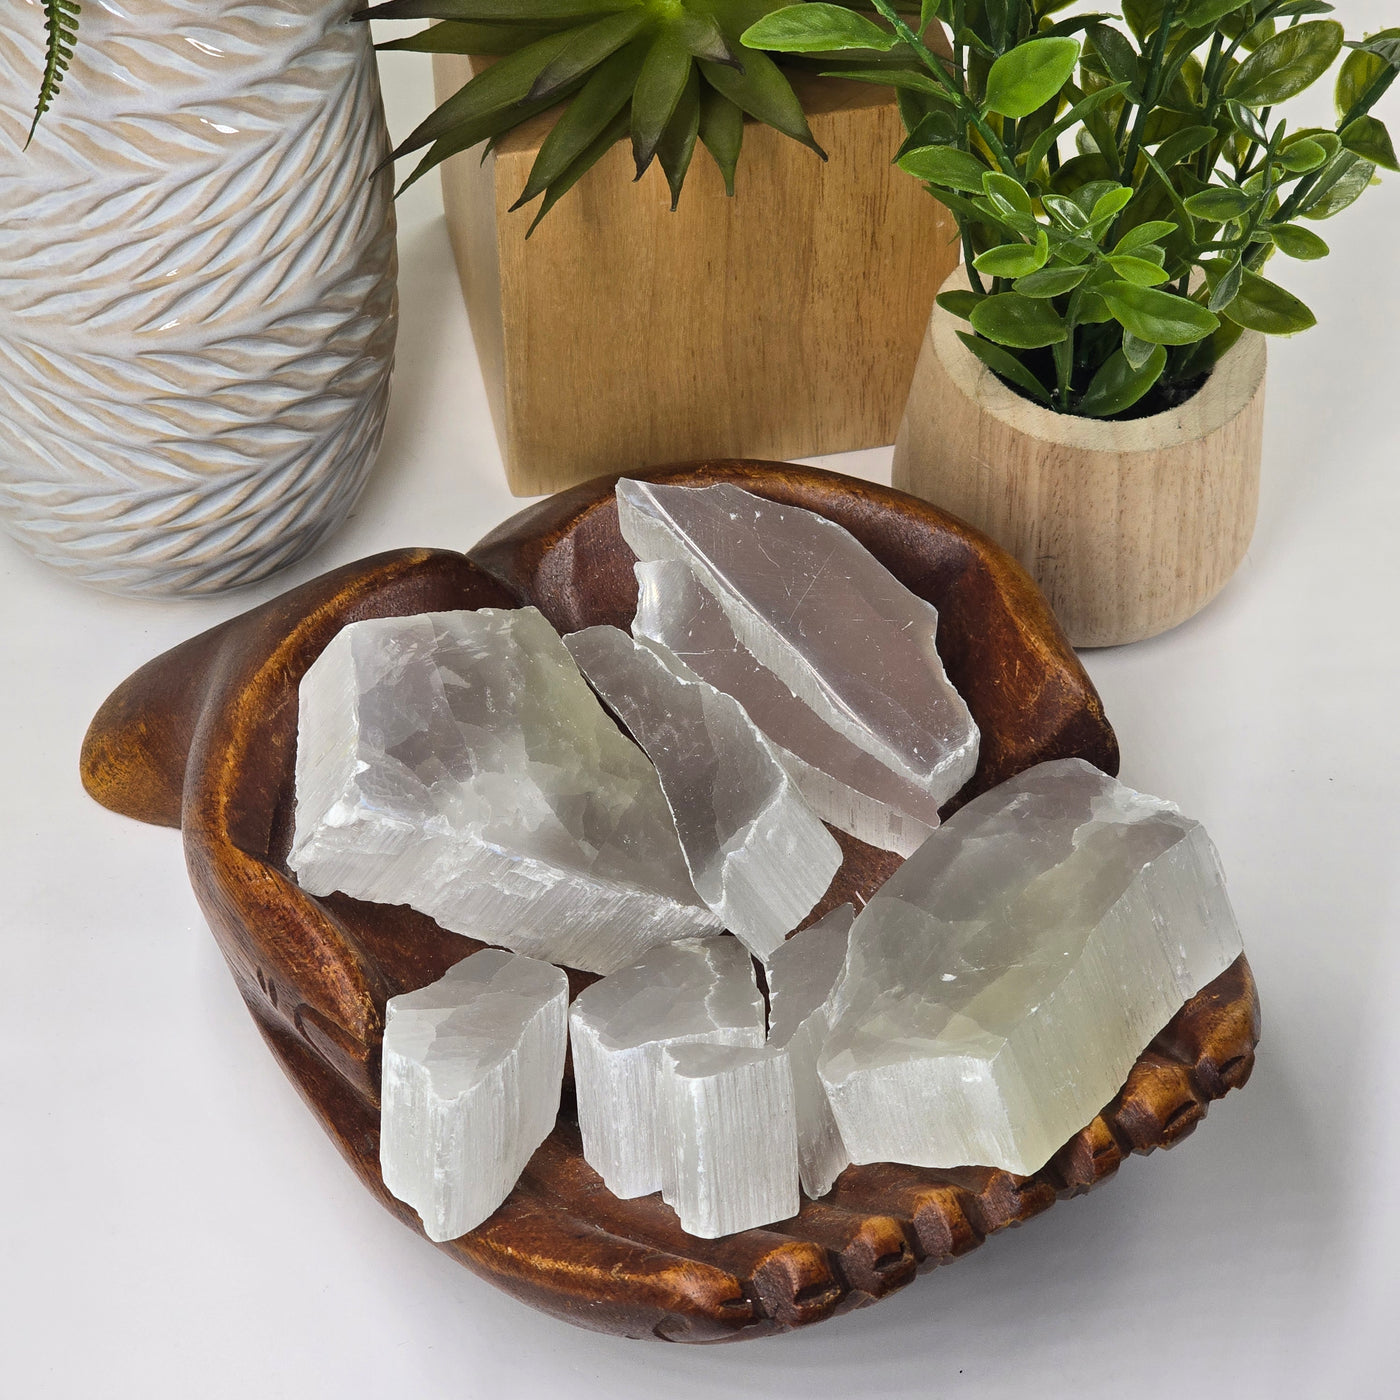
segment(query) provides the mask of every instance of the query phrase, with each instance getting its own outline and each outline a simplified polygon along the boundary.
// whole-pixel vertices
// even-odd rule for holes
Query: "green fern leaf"
[[[43,116],[48,110],[56,97],[73,55],[77,38],[81,7],[77,0],[41,0],[45,16],[46,42],[45,66],[33,120],[26,143],[26,148],[32,139]]]

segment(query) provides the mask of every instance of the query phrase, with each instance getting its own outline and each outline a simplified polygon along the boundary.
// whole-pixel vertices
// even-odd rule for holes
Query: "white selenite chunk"
[[[791,1218],[800,1208],[796,1119],[787,1053],[777,1048],[749,1049],[728,1045],[688,1044],[666,1046],[662,1061],[661,1101],[672,1158],[663,1186],[663,1198],[675,1208],[685,1231],[703,1238],[713,1238]]]
[[[612,626],[594,626],[563,639],[583,673],[645,751],[656,767],[695,889],[725,927],[761,958],[766,958],[815,906],[842,863],[840,847],[801,795],[775,751],[736,699],[702,680],[658,642],[634,638]]]
[[[484,949],[470,956],[428,987],[389,999],[383,1049],[380,1161],[386,1188],[420,1213],[427,1236],[434,1241],[453,1240],[486,1220],[508,1196],[533,1153],[553,1128],[559,1108],[567,1029],[568,985],[564,972],[548,964],[498,949]]]
[[[828,1032],[830,1012],[847,957],[854,910],[850,904],[840,906],[814,924],[790,937],[770,958],[766,968],[770,1008],[769,1046],[787,1051],[791,1073],[802,1191],[814,1200],[826,1194],[850,1160],[818,1071],[818,1060]]]
[[[1115,1096],[1137,1057],[1186,1000],[1226,969],[1242,952],[1216,851],[1203,828],[1164,800],[1134,792],[1078,758],[1040,764],[965,805],[880,889],[857,918],[820,1068],[846,1148],[855,1162],[896,1161],[932,1167],[982,1165],[1031,1174]]]
[[[640,598],[632,627],[634,635],[660,642],[703,679],[739,700],[758,728],[777,746],[779,756],[813,810],[826,822],[870,844],[909,856],[938,824],[942,785],[935,791],[902,775],[836,730],[739,642],[721,605],[688,564],[676,559],[636,564]]]
[[[651,950],[639,964],[606,977],[586,989],[574,1000],[569,1019],[578,1112],[584,1155],[614,1195],[625,1199],[653,1193],[662,1187],[669,1155],[659,1087],[664,1047],[691,1042],[763,1047],[765,1032],[764,1006],[749,953],[734,937],[721,937],[672,943]]]
[[[976,768],[979,734],[966,705],[947,678],[935,644],[937,610],[903,585],[844,528],[808,510],[775,504],[727,483],[706,487],[661,486],[623,478],[616,487],[621,533],[641,561],[678,560],[687,564],[720,605],[741,645],[831,727],[905,780],[926,789],[937,807],[961,789]]]
[[[338,890],[365,900],[413,906],[450,930],[560,964],[602,973],[630,964],[657,942],[718,932],[720,923],[696,898],[654,768],[598,704],[551,625],[534,608],[453,612],[360,621],[343,628],[307,672],[300,686],[296,826],[289,862],[303,888],[318,896]]]

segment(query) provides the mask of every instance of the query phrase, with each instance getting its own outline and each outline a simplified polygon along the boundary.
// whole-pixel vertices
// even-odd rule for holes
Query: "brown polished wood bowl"
[[[188,642],[143,667],[110,697],[92,723],[82,754],[82,780],[98,802],[143,821],[181,827],[194,890],[263,1036],[304,1098],[367,1187],[410,1228],[420,1229],[416,1214],[385,1191],[378,1166],[379,1060],[386,998],[432,981],[478,946],[408,909],[303,894],[285,865],[293,814],[298,681],[339,627],[363,617],[533,603],[563,632],[603,621],[627,627],[636,603],[632,556],[619,535],[611,477],[556,496],[515,516],[467,554],[405,549],[343,567]],[[583,1160],[569,1089],[557,1125],[504,1205],[476,1231],[438,1247],[517,1298],[578,1325],[616,1334],[698,1342],[757,1336],[805,1325],[878,1299],[914,1277],[1113,1174],[1125,1154],[1174,1144],[1202,1119],[1207,1103],[1249,1078],[1258,1034],[1258,1002],[1243,958],[1183,1008],[1136,1064],[1119,1096],[1031,1178],[983,1168],[937,1171],[890,1164],[849,1167],[829,1195],[783,1223],[713,1241],[688,1236],[658,1196],[618,1201]],[[734,482],[773,500],[810,508],[846,526],[908,586],[940,609],[939,651],[983,732],[980,764],[961,801],[1040,761],[1077,754],[1114,773],[1118,749],[1096,693],[1040,594],[1012,558],[971,528],[908,495],[818,470],[758,462],[716,462],[644,474],[663,483]],[[814,916],[884,881],[899,860],[838,833],[847,859]],[[593,977],[571,971],[574,992]]]

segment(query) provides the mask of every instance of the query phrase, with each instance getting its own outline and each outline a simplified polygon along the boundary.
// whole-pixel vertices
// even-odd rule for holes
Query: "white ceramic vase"
[[[394,215],[389,171],[373,174],[388,150],[368,25],[349,20],[358,0],[84,0],[77,51],[58,98],[26,151],[44,39],[42,10],[33,0],[0,2],[0,519],[25,548],[71,575],[112,591],[195,595],[249,583],[299,558],[342,522],[367,478],[383,431],[396,327]]]

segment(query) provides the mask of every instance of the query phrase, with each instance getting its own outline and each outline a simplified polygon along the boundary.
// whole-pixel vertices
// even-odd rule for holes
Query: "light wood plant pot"
[[[948,212],[890,162],[904,135],[891,90],[817,78],[799,82],[813,132],[829,161],[765,126],[747,123],[733,200],[708,154],[698,147],[675,214],[663,175],[655,165],[637,185],[629,145],[616,145],[525,239],[537,206],[510,213],[552,119],[548,113],[508,133],[484,163],[470,150],[442,166],[448,225],[510,486],[518,496],[554,492],[598,475],[676,460],[746,456],[783,459],[889,444],[895,436],[935,292],[957,261],[956,229]],[[438,100],[458,90],[481,60],[438,54],[434,61]]]
[[[1185,621],[1215,597],[1244,558],[1253,531],[1258,499],[1266,355],[1263,336],[1246,331],[1195,396],[1173,410],[1137,420],[1108,422],[1053,413],[1008,388],[962,345],[955,333],[966,323],[935,307],[928,327],[894,454],[893,484],[973,523],[1014,554],[1042,588],[1075,646],[1110,646],[1149,638]],[[948,278],[947,289],[969,285],[960,267]]]

